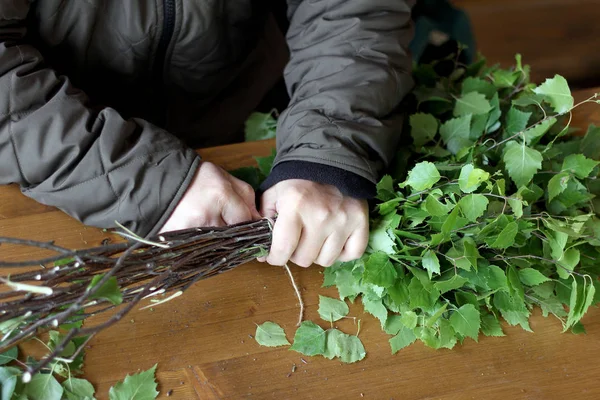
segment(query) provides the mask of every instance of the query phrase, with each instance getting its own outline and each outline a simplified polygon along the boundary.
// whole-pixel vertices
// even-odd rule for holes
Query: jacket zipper
[[[166,55],[168,47],[173,35],[175,22],[175,0],[163,0],[163,28],[157,49],[155,59],[154,77],[157,83],[163,81],[164,66],[166,61]]]

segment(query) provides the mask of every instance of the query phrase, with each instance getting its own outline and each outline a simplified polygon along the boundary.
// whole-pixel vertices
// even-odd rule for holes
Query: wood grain
[[[388,338],[375,318],[363,313],[360,304],[351,305],[350,316],[361,320],[360,336],[368,353],[364,361],[348,365],[318,357],[307,357],[285,348],[261,348],[253,338],[257,324],[273,320],[283,326],[291,342],[296,326],[298,308],[293,290],[282,268],[254,262],[194,285],[182,296],[152,310],[135,311],[90,342],[85,361],[86,376],[95,385],[98,400],[108,399],[108,389],[127,375],[149,368],[158,363],[157,376],[161,399],[353,399],[565,399],[600,399],[600,387],[597,383],[600,367],[596,357],[600,350],[600,310],[592,308],[584,320],[588,335],[561,334],[561,324],[554,318],[542,318],[537,309],[530,321],[534,334],[505,325],[506,338],[480,337],[479,344],[469,339],[452,350],[432,350],[417,343],[391,356]],[[118,239],[102,230],[84,226],[58,210],[38,205],[11,186],[0,188],[1,210],[0,235],[43,240],[56,240],[57,244],[72,248],[80,248],[98,244],[107,237]],[[274,145],[273,140],[199,150],[203,158],[231,169],[254,164],[252,156],[269,154]],[[307,307],[304,318],[329,326],[318,318],[318,295],[338,296],[334,288],[322,288],[322,268],[292,268]],[[584,106],[577,110],[573,122],[582,127],[600,119],[600,108]],[[23,248],[2,246],[1,259],[15,260],[39,256]],[[355,334],[358,326],[353,318],[334,324],[345,332]],[[88,326],[102,322],[108,316],[98,316],[86,322]],[[588,97],[593,91],[576,93],[577,100]]]
[[[597,22],[600,18],[600,0],[452,0],[453,4],[462,9],[469,15],[475,36],[477,49],[492,63],[499,63],[506,67],[514,64],[515,53],[522,53],[523,62],[532,65],[532,78],[539,83],[557,73],[566,77],[573,86],[598,85],[600,81],[600,26]]]

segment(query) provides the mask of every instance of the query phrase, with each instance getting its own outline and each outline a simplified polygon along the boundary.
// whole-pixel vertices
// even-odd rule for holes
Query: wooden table
[[[538,309],[531,320],[532,333],[505,325],[506,338],[480,337],[479,343],[469,340],[452,350],[432,350],[417,343],[391,356],[388,338],[377,320],[363,313],[361,305],[352,305],[350,315],[362,319],[360,335],[368,354],[363,361],[348,365],[318,357],[307,357],[286,349],[260,347],[249,335],[254,335],[256,324],[274,320],[284,328],[290,341],[293,337],[298,314],[296,297],[283,269],[258,263],[250,263],[224,274],[198,283],[182,296],[154,309],[135,312],[93,340],[86,356],[85,375],[96,387],[98,399],[106,399],[109,387],[129,374],[158,364],[157,375],[162,399],[171,391],[170,399],[403,399],[600,399],[600,386],[597,378],[600,374],[600,311],[593,307],[584,319],[588,335],[561,334],[561,324],[553,318],[542,318]],[[72,248],[81,248],[99,244],[108,235],[100,230],[84,226],[54,208],[42,206],[22,196],[16,187],[0,187],[0,235],[41,240],[54,240],[60,245]],[[203,157],[229,169],[253,164],[252,155],[268,155],[274,143],[267,141],[200,150]],[[322,269],[317,267],[305,269],[293,267],[293,272],[301,288],[307,307],[305,318],[328,327],[317,315],[318,294],[338,297],[335,288],[321,289]],[[591,122],[600,123],[600,107],[591,105],[579,108],[574,120],[575,125],[585,127]],[[0,258],[14,260],[36,256],[25,248],[3,248]],[[336,324],[345,332],[356,333],[357,327],[351,319]],[[578,100],[588,96],[594,91],[576,93]]]

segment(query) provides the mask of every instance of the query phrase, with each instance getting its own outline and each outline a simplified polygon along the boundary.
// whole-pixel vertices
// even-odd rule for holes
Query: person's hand
[[[254,219],[261,219],[255,205],[255,194],[253,188],[248,184],[234,177],[218,166],[209,162],[202,162],[189,186],[170,217],[159,232],[163,232],[195,227],[212,227],[230,225]]]
[[[273,241],[266,261],[273,265],[283,265],[290,261],[302,267],[308,267],[314,263],[324,266],[330,266],[337,261],[350,261],[361,257],[368,243],[369,229],[367,201],[344,196],[336,187],[299,179],[292,179],[279,182],[264,193],[261,202],[261,214],[271,219],[277,216],[273,229]],[[258,261],[265,261],[264,257]]]

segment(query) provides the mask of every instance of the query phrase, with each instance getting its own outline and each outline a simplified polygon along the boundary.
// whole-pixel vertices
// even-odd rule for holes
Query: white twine
[[[304,311],[304,305],[300,291],[293,276],[289,267],[286,262],[283,267],[286,271],[290,279],[292,285],[295,291],[300,307],[299,317],[298,321],[297,326],[301,325],[303,317]],[[271,218],[263,217],[268,221],[271,232],[273,232],[273,228],[274,222]]]

